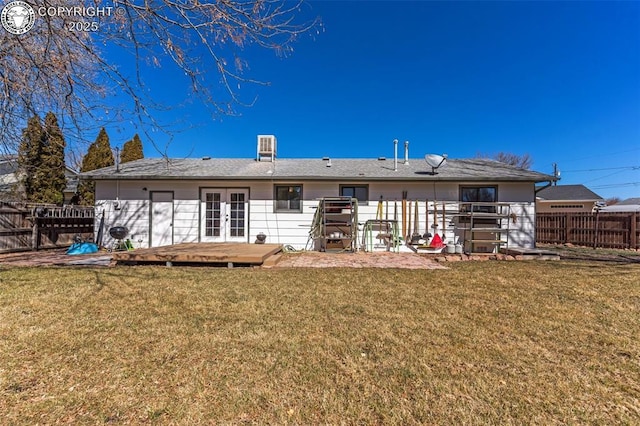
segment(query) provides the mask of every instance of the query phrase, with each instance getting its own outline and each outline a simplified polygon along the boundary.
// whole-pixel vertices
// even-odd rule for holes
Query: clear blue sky
[[[583,183],[604,197],[640,197],[640,2],[537,1],[533,2],[450,2],[312,1],[310,14],[321,16],[324,30],[319,35],[301,37],[290,57],[281,58],[270,52],[247,49],[244,55],[250,66],[246,76],[271,82],[269,87],[245,87],[240,93],[247,101],[257,94],[257,102],[251,108],[239,108],[240,116],[212,119],[210,112],[196,101],[173,111],[165,119],[179,120],[186,131],[176,134],[167,151],[171,157],[255,157],[256,134],[275,134],[278,139],[278,155],[283,158],[393,156],[393,139],[410,141],[410,157],[419,158],[428,153],[446,153],[452,158],[465,158],[504,151],[533,156],[535,170],[551,174],[553,162],[558,163],[563,184]],[[175,69],[165,68],[144,74],[153,95],[172,105],[188,99],[188,87],[175,84]],[[112,146],[121,145],[135,130],[109,128]],[[144,136],[146,157],[159,156]],[[164,146],[168,139],[159,133],[155,144]]]

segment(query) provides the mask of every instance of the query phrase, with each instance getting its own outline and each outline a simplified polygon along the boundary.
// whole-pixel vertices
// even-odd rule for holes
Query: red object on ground
[[[445,247],[445,245],[442,240],[440,236],[437,233],[432,239],[429,245],[429,247],[436,248],[440,248]]]

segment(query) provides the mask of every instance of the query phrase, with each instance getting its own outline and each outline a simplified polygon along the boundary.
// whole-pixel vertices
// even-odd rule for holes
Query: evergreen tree
[[[124,144],[123,149],[121,155],[121,163],[125,163],[131,161],[133,161],[144,158],[142,143],[137,133],[135,134],[132,140],[130,140]]]
[[[90,146],[87,153],[83,158],[81,168],[81,172],[86,172],[105,167],[112,166],[115,164],[113,155],[106,130],[102,127],[96,140]],[[78,185],[78,192],[81,198],[81,203],[85,205],[93,205],[95,201],[95,182],[83,181]]]
[[[23,187],[25,199],[31,201],[37,199],[36,195],[39,191],[40,182],[37,173],[40,167],[41,163],[44,138],[44,130],[38,116],[33,116],[28,121],[27,127],[23,129],[21,142],[18,151],[18,168],[21,182]]]
[[[36,201],[61,205],[64,200],[64,189],[66,188],[65,161],[65,149],[66,143],[62,133],[59,127],[57,117],[50,111],[45,117],[44,135],[40,166],[36,172],[36,180],[39,184],[39,192],[36,196]]]

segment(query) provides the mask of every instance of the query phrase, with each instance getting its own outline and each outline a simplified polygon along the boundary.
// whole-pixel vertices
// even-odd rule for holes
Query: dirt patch
[[[365,253],[361,252],[355,253],[335,253],[313,252],[302,252],[300,253],[289,253],[285,254],[275,267],[302,267],[325,268],[345,267],[354,268],[388,268],[411,269],[448,269],[433,260],[419,254],[381,252]]]

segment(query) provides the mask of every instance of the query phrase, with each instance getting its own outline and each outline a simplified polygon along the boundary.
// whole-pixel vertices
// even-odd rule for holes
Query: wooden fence
[[[582,246],[623,249],[640,249],[640,213],[614,213],[537,213],[536,218],[536,242],[541,243],[562,244],[569,243]]]
[[[71,206],[58,207],[51,205],[18,203],[0,202],[0,253],[42,249],[46,248],[63,247],[71,245],[75,236],[79,235],[85,239],[93,238],[94,224],[94,208]]]

